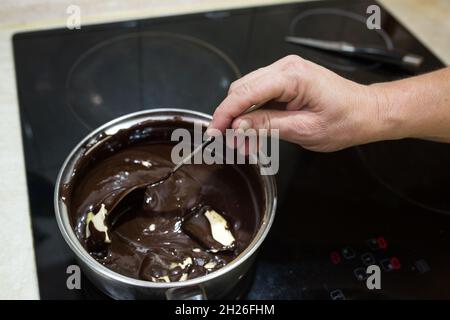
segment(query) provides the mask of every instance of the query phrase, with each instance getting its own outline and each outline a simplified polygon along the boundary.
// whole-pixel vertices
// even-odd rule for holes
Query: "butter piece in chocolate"
[[[186,281],[188,278],[188,274],[187,273],[183,273],[179,280],[177,281]]]
[[[188,235],[196,240],[202,246],[206,249],[212,252],[227,251],[233,250],[235,246],[235,239],[230,230],[229,224],[225,218],[209,206],[204,206],[197,210],[194,208],[192,213],[186,217],[183,223],[182,228]]]
[[[107,244],[112,243],[108,233],[108,228],[105,223],[105,219],[108,212],[107,211],[104,204],[100,204],[102,205],[97,213],[89,212],[86,219],[86,238],[88,241],[88,245],[92,251],[103,251],[106,245]]]
[[[225,248],[230,248],[234,246],[235,241],[234,237],[229,229],[228,222],[218,213],[214,210],[207,210],[204,214],[210,223],[212,236],[214,240],[218,242]]]
[[[167,276],[163,276],[156,278],[157,277],[152,277],[152,281],[155,282],[171,282],[170,278]]]
[[[180,267],[181,269],[185,269],[185,268],[193,263],[192,258],[188,257],[180,263],[171,263],[170,268],[171,269],[175,269],[173,268]]]
[[[217,263],[213,261],[211,261],[207,263],[203,266],[205,269],[214,269],[216,267]]]

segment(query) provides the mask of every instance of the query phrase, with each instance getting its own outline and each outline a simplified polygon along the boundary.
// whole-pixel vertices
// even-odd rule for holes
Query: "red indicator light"
[[[378,237],[377,239],[378,247],[381,249],[386,249],[388,245],[388,244],[385,238],[383,237]]]
[[[393,257],[390,259],[390,263],[392,267],[392,269],[396,270],[400,269],[401,265],[399,259],[397,257]]]
[[[341,258],[340,254],[337,251],[333,251],[330,255],[331,262],[334,264],[338,264],[341,262]]]

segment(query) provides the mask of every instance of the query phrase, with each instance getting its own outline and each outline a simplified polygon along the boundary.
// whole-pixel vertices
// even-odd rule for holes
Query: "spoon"
[[[189,162],[192,157],[208,145],[214,140],[214,136],[209,136],[203,143],[198,146],[171,169],[166,175],[155,181],[134,186],[122,192],[118,198],[110,205],[109,212],[106,219],[110,220],[112,227],[117,222],[124,213],[128,212],[137,204],[142,204],[140,200],[145,197],[145,193],[148,187],[154,187],[163,183],[173,175],[178,170],[184,165]],[[253,105],[242,113],[239,115],[247,114],[260,108],[262,104]],[[120,214],[112,214],[116,212]]]

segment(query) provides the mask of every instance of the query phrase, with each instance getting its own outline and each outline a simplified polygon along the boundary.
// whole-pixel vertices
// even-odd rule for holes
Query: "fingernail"
[[[246,130],[251,128],[253,124],[251,120],[249,119],[241,119],[238,125],[238,129]]]
[[[220,131],[217,129],[212,127],[208,127],[206,131],[206,134],[211,137],[214,137],[220,135]]]

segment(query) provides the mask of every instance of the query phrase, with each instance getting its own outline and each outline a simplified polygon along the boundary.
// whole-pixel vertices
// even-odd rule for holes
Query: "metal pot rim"
[[[76,158],[77,153],[94,137],[112,127],[125,123],[131,125],[136,124],[142,121],[151,120],[144,117],[149,116],[164,116],[168,119],[175,117],[198,117],[195,120],[207,123],[212,119],[212,116],[204,113],[190,110],[173,108],[157,108],[131,113],[112,120],[101,126],[86,136],[71,152],[65,160],[58,174],[55,186],[54,199],[54,206],[57,223],[63,237],[71,249],[81,261],[99,276],[137,287],[166,289],[178,287],[196,286],[219,277],[236,268],[252,256],[264,240],[273,222],[275,214],[277,202],[277,197],[275,180],[273,176],[261,176],[265,194],[265,209],[260,228],[251,242],[244,251],[228,264],[222,268],[209,274],[195,278],[180,282],[152,282],[128,277],[113,271],[104,266],[91,257],[81,244],[75,234],[69,220],[67,207],[60,197],[60,185],[71,171],[69,166]]]

